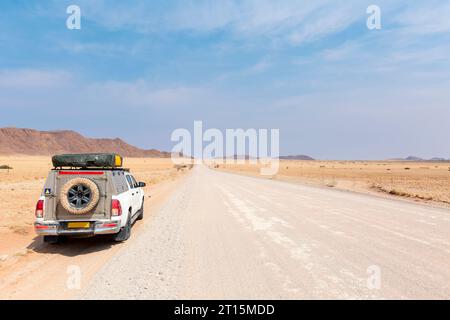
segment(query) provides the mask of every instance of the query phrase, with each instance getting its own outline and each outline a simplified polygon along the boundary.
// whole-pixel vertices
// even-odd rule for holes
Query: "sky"
[[[349,0],[343,1],[210,0],[128,1],[77,0],[63,1],[2,0],[0,6],[0,127],[23,127],[44,130],[71,129],[90,137],[119,137],[132,144],[145,148],[172,149],[170,134],[177,128],[193,129],[193,120],[202,120],[204,128],[254,128],[279,129],[281,154],[306,154],[319,159],[381,159],[410,156],[450,158],[450,1]],[[81,30],[68,30],[66,8],[73,3],[81,8]],[[377,5],[381,10],[381,29],[370,30],[365,23],[370,15],[366,12],[368,5]]]

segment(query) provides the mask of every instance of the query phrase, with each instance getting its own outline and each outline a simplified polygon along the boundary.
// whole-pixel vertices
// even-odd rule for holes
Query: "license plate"
[[[69,222],[67,226],[70,229],[86,229],[90,228],[90,222]]]

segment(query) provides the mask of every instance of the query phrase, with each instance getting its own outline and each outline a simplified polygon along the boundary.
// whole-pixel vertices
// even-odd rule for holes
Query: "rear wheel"
[[[132,228],[131,221],[131,211],[129,211],[127,222],[126,224],[118,233],[113,235],[113,240],[117,242],[121,242],[125,241],[129,239],[131,235],[131,226]]]

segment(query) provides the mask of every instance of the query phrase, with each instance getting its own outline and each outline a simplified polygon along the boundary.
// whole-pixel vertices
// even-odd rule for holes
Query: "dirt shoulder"
[[[219,170],[258,177],[338,189],[380,196],[390,198],[395,198],[415,202],[423,203],[439,207],[450,208],[450,163],[446,162],[360,161],[311,161],[281,160],[278,174],[270,177],[264,177],[260,175],[260,166],[248,163],[244,164],[229,163],[225,164],[209,164]]]

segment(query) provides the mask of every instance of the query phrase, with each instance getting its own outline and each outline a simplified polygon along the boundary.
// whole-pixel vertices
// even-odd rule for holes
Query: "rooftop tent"
[[[111,167],[115,168],[122,167],[123,162],[123,158],[119,155],[112,153],[99,153],[95,154],[69,154],[57,155],[53,156],[52,161],[54,167],[78,167],[83,168],[94,167],[98,168],[107,167]]]

